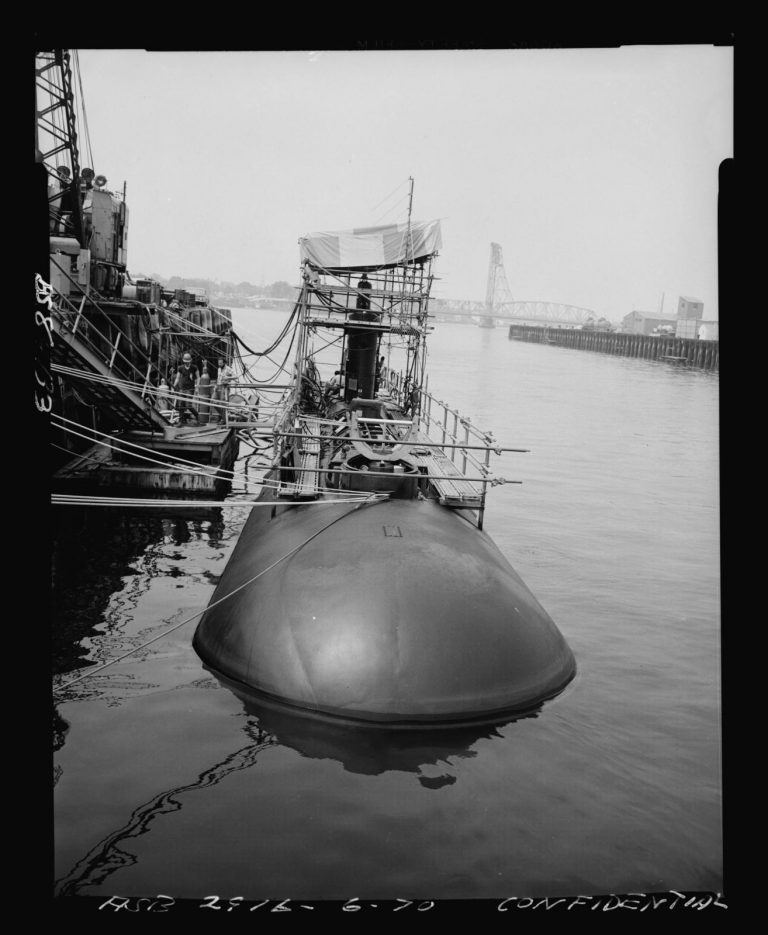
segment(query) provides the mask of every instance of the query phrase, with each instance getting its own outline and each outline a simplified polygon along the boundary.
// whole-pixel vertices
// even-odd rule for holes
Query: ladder
[[[320,457],[320,438],[310,436],[319,436],[322,422],[315,418],[303,416],[299,418],[299,431],[309,437],[300,438],[298,447],[299,463],[295,468],[296,476],[295,481],[287,482],[281,482],[277,492],[278,497],[294,499],[317,499],[320,493],[320,475],[319,471]]]

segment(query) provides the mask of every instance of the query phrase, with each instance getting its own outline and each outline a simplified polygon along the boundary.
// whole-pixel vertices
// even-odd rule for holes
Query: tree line
[[[255,295],[285,299],[294,299],[296,294],[296,287],[285,281],[277,281],[267,285],[257,285],[247,281],[237,283],[226,281],[219,281],[202,278],[191,278],[176,276],[166,278],[154,272],[150,276],[140,273],[133,275],[133,279],[151,279],[161,283],[167,290],[204,290],[209,297],[220,296],[236,296],[247,297]]]

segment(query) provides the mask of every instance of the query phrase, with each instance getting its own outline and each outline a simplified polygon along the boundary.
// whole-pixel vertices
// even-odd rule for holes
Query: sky
[[[313,52],[159,52],[95,49],[78,51],[94,171],[107,177],[110,189],[127,185],[129,272],[259,283],[299,280],[298,238],[307,233],[407,221],[409,178],[414,178],[413,220],[442,219],[442,244],[433,294],[441,298],[484,300],[491,242],[500,243],[512,298],[577,305],[617,323],[633,309],[675,315],[681,294],[703,300],[705,319],[717,319],[717,167],[733,154],[733,49],[700,45],[661,45],[600,49]],[[81,127],[81,164],[88,164]]]

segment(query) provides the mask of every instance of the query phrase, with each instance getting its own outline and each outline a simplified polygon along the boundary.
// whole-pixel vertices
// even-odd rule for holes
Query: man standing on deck
[[[225,359],[221,358],[218,361],[218,369],[214,399],[225,403],[228,401],[230,384],[234,381],[236,375],[232,367],[225,363]],[[215,407],[215,412],[218,421],[224,422],[226,407]]]
[[[370,298],[366,295],[362,294],[358,294],[356,304],[356,308],[360,310],[366,310],[370,309]],[[367,275],[364,271],[361,278],[357,285],[357,289],[360,290],[370,291],[372,288],[371,282],[367,279]]]
[[[184,352],[182,362],[182,366],[178,371],[174,383],[174,391],[184,396],[188,396],[192,401],[199,378],[197,369],[192,363],[190,352]],[[196,423],[199,424],[198,413],[191,404],[182,399],[177,401],[177,406],[180,410],[180,422],[184,422],[185,413],[191,413]]]

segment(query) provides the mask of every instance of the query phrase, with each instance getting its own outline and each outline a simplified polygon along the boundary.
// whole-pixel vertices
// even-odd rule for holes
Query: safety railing
[[[492,434],[476,427],[471,420],[426,390],[419,387],[411,387],[407,379],[399,372],[390,369],[386,375],[386,384],[399,405],[410,408],[416,426],[431,438],[440,437],[435,443],[444,456],[450,459],[462,475],[466,477],[468,464],[478,471],[481,478],[480,503],[478,511],[478,526],[482,529],[487,490],[489,486],[521,482],[494,475],[491,470],[490,459],[492,454],[499,456],[506,452],[525,453],[530,449],[501,446]],[[457,463],[457,455],[461,460],[461,467]]]
[[[152,381],[153,372],[159,377],[164,375],[160,359],[160,346],[157,350],[157,362],[129,337],[100,305],[96,293],[87,290],[52,256],[51,261],[80,292],[75,301],[69,296],[56,290],[57,304],[55,316],[61,327],[74,336],[88,352],[102,362],[107,374],[137,384],[142,384],[139,393],[142,400],[154,402],[157,393]],[[193,346],[197,336],[213,337],[212,333],[184,320],[186,330],[178,334],[188,339],[184,346]],[[155,404],[156,408],[168,419],[166,412]],[[181,316],[173,316],[181,322]]]
[[[88,294],[78,282],[58,263],[52,259],[53,263],[63,272],[65,276],[81,290],[82,296],[77,306],[69,297],[57,291],[58,303],[58,317],[62,325],[90,351],[102,361],[109,372],[136,382],[145,383],[153,365],[149,356],[123,332],[114,323],[92,295]],[[89,313],[96,312],[98,321],[103,321],[106,326],[102,325],[103,330],[96,325],[92,317],[83,318],[87,302]],[[131,356],[126,356],[120,346],[126,349]],[[113,340],[111,333],[113,329],[117,332]],[[87,327],[82,326],[87,322]]]

